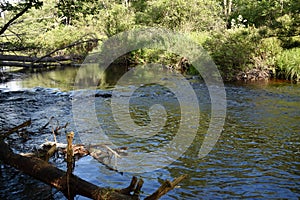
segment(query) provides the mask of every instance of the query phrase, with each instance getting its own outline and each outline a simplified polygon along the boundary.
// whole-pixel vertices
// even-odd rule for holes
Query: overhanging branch
[[[18,13],[3,26],[0,31],[0,35],[2,35],[8,28],[11,24],[25,13],[34,5],[31,4],[27,4],[23,10],[22,10]]]

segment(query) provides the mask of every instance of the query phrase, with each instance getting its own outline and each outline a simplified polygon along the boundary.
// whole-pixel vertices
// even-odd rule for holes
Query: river
[[[300,199],[300,85],[281,81],[274,81],[250,83],[225,83],[227,109],[225,122],[221,134],[213,148],[205,157],[199,158],[198,153],[207,130],[211,114],[211,105],[208,90],[204,82],[195,75],[186,79],[192,87],[199,101],[200,118],[198,127],[190,126],[186,129],[187,135],[196,130],[196,135],[192,142],[185,151],[170,163],[163,165],[169,153],[155,160],[144,160],[143,169],[150,169],[138,174],[141,165],[137,163],[123,173],[117,173],[109,169],[89,156],[82,158],[76,162],[74,174],[97,185],[119,188],[126,187],[134,174],[144,179],[142,198],[154,192],[165,179],[173,179],[183,174],[188,174],[187,178],[161,199],[293,199]],[[128,68],[106,74],[106,81],[102,81],[96,92],[95,108],[97,119],[97,124],[92,124],[89,119],[93,117],[82,107],[82,117],[83,123],[89,123],[84,134],[82,128],[76,126],[73,118],[72,107],[72,102],[76,97],[73,87],[77,69],[71,68],[65,68],[51,71],[28,74],[25,78],[8,82],[0,85],[0,99],[1,103],[0,124],[2,131],[31,118],[34,124],[28,129],[33,133],[28,141],[22,141],[17,134],[12,134],[7,140],[16,152],[27,152],[32,150],[47,139],[51,140],[51,129],[37,134],[37,130],[45,124],[51,116],[55,116],[61,124],[70,122],[69,130],[75,130],[75,142],[82,142],[83,137],[88,138],[87,142],[99,140],[99,134],[95,134],[100,123],[106,134],[113,143],[118,146],[129,146],[129,153],[136,155],[144,153],[154,152],[171,142],[179,129],[181,102],[176,99],[173,93],[161,85],[143,85],[139,88],[129,82],[127,86],[123,86],[117,95],[121,96],[133,88],[135,92],[130,100],[130,109],[131,117],[138,126],[145,126],[151,122],[148,112],[151,107],[146,99],[151,98],[154,104],[161,104],[166,108],[168,117],[163,128],[159,129],[159,133],[146,138],[125,135],[114,121],[111,109],[113,86],[120,77],[119,72],[124,73]],[[1,163],[0,176],[0,199],[64,199],[63,195],[43,184]],[[57,166],[65,170],[65,163],[52,161]],[[192,112],[185,115],[187,121],[193,121]],[[65,141],[65,135],[58,136],[58,141]],[[157,170],[151,171],[151,165],[158,165]],[[81,196],[76,199],[86,199]],[[154,74],[146,75],[151,78]]]

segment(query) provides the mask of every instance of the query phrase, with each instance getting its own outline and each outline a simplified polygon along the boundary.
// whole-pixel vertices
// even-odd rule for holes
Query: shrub
[[[271,37],[267,38],[263,38],[260,42],[255,53],[255,55],[252,59],[253,61],[253,65],[256,69],[268,71],[275,75],[276,71],[275,62],[276,64],[276,57],[279,53],[283,51],[283,49],[281,46],[281,42],[278,38],[274,37]]]
[[[99,14],[99,20],[103,20],[104,26],[104,30],[105,34],[109,37],[113,35],[117,34],[121,32],[130,30],[134,28],[135,26],[135,16],[134,12],[131,11],[122,5],[114,4],[113,4],[107,9],[101,10]]]
[[[209,51],[213,59],[221,72],[221,74],[225,80],[234,80],[236,75],[241,71],[247,70],[247,67],[253,67],[253,58],[259,44],[261,37],[258,33],[258,30],[254,28],[237,28],[235,29],[230,29],[223,33],[219,33],[215,35],[210,39],[205,42],[205,46]]]
[[[221,17],[222,9],[220,5],[219,6],[217,2],[204,0],[199,1],[189,0],[174,0],[170,1],[166,0],[159,0],[155,1],[148,1],[147,8],[145,12],[148,17],[144,16],[144,20],[147,25],[154,26],[162,26],[169,29],[178,31],[182,31],[186,32],[193,31],[216,30],[225,27],[225,24]]]

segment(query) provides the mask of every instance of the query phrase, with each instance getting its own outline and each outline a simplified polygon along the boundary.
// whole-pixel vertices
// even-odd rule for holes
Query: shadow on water
[[[210,120],[210,99],[205,84],[194,77],[188,78],[198,97],[201,112],[198,133],[189,149],[176,161],[164,168],[151,172],[140,174],[145,182],[142,197],[152,193],[160,184],[163,179],[172,179],[182,174],[189,174],[188,178],[181,183],[179,188],[173,190],[161,199],[245,199],[266,199],[270,198],[291,199],[300,199],[300,85],[271,81],[267,83],[245,84],[226,84],[227,102],[227,111],[226,122],[218,142],[207,156],[201,159],[197,157],[200,148]],[[7,83],[7,87],[14,83],[15,89],[26,88],[31,88],[39,86],[47,88],[58,88],[67,92],[62,92],[51,89],[37,88],[21,92],[1,91],[0,99],[1,103],[0,125],[3,130],[31,117],[36,127],[31,127],[32,131],[45,124],[51,115],[58,117],[62,120],[62,124],[67,121],[71,122],[70,129],[74,129],[74,125],[72,120],[71,105],[72,92],[68,92],[73,86],[76,69],[66,68],[60,70],[34,74],[23,80]],[[149,121],[149,106],[147,101],[143,101],[145,97],[153,98],[156,103],[162,104],[168,109],[168,121],[160,133],[149,139],[142,139],[129,137],[123,134],[114,122],[109,108],[111,99],[101,97],[97,98],[97,117],[109,134],[110,139],[114,140],[117,145],[128,145],[131,152],[142,151],[151,152],[168,143],[175,136],[180,118],[179,105],[171,92],[165,89],[160,93],[156,91],[159,87],[150,86],[137,89],[131,101],[130,115],[138,125],[147,125]],[[2,164],[0,177],[1,187],[0,195],[1,199],[46,199],[50,197],[56,199],[65,199],[62,195],[56,194],[52,197],[54,191],[48,187]],[[91,182],[102,186],[121,187],[128,184],[132,173],[119,174],[109,170],[89,156],[80,160],[76,163],[75,174]],[[46,139],[51,139],[51,134],[33,135],[32,140],[22,143],[17,139],[17,135],[12,135],[9,140],[17,151],[28,150],[41,143]],[[112,87],[121,75],[115,75],[119,70],[111,68],[111,73],[105,74],[99,71],[95,71],[92,83],[96,83],[103,89]],[[60,140],[64,141],[64,136],[60,136]],[[63,169],[64,164],[57,164]]]

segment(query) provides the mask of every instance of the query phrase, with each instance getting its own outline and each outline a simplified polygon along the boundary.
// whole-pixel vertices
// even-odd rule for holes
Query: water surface
[[[187,78],[198,97],[200,110],[200,119],[196,137],[191,145],[183,155],[172,163],[164,168],[138,175],[144,179],[143,194],[140,196],[144,197],[155,191],[165,179],[172,179],[183,174],[188,174],[188,178],[181,182],[179,187],[167,194],[161,199],[272,199],[276,198],[285,199],[300,199],[300,85],[274,81],[250,84],[225,84],[227,96],[227,115],[222,134],[213,149],[206,157],[199,159],[197,155],[208,127],[211,107],[209,95],[205,83],[196,77]],[[25,92],[9,92],[1,90],[1,127],[4,129],[31,117],[36,125],[31,127],[32,131],[45,124],[51,115],[58,116],[62,124],[67,121],[71,122],[70,129],[75,129],[72,118],[71,103],[73,92],[68,92],[72,86],[77,71],[70,69],[56,71],[33,75],[27,79],[19,81],[17,91],[21,88],[32,88],[38,86],[60,88],[65,92],[40,88],[32,89]],[[164,106],[168,112],[168,118],[164,127],[158,134],[146,139],[129,137],[123,133],[114,121],[111,112],[111,96],[100,96],[96,98],[96,104],[97,118],[112,141],[118,146],[129,146],[129,153],[152,152],[169,143],[177,133],[180,116],[180,105],[172,93],[165,88],[151,85],[139,88],[131,99],[131,105],[130,110],[132,119],[140,126],[147,125],[149,121],[149,101],[144,100],[151,97],[155,102]],[[57,199],[65,198],[41,183],[6,166],[1,165],[1,199],[47,199],[51,197]],[[100,186],[107,186],[121,188],[128,185],[132,175],[138,174],[126,172],[122,174],[110,170],[88,156],[76,162],[75,174],[82,178]],[[20,143],[19,139],[9,139],[18,151],[29,150],[36,144],[42,143],[46,138],[51,140],[51,134],[46,133],[42,135],[34,134],[31,141]],[[102,88],[110,88],[110,90],[99,90],[100,94],[111,92],[111,83],[116,82],[109,77],[109,81]],[[95,133],[99,124],[95,124],[95,130],[87,130],[86,134],[97,140],[99,136]],[[155,165],[164,161],[158,159],[156,163],[144,163],[150,165]],[[125,93],[128,88],[134,86],[130,85],[123,87]],[[56,163],[59,167],[64,168],[64,163]],[[83,111],[87,120],[91,117]],[[64,136],[60,136],[60,140],[64,141]]]

